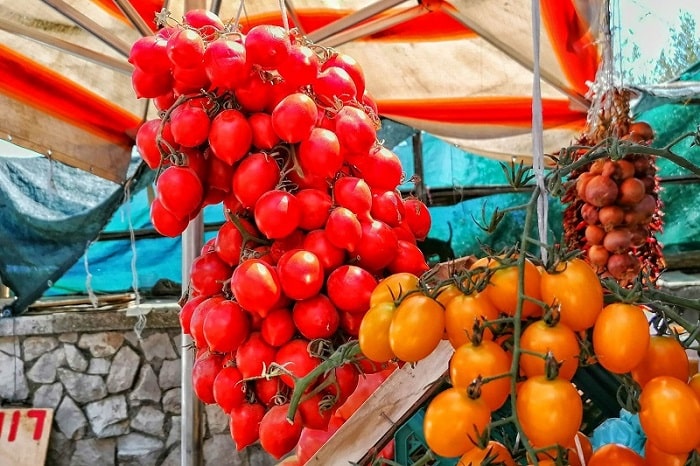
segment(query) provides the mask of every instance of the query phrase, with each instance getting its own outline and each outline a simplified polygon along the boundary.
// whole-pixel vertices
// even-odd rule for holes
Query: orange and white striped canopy
[[[505,159],[532,157],[531,137],[533,69],[532,6],[530,0],[286,0],[246,0],[240,22],[243,32],[260,23],[282,24],[282,10],[287,13],[289,23],[300,28],[313,42],[337,48],[358,60],[366,74],[367,88],[377,101],[381,115],[436,135],[472,153]],[[205,7],[217,12],[224,19],[235,18],[241,1],[99,0],[0,0],[0,103],[5,113],[0,122],[0,134],[5,140],[116,182],[124,181],[136,129],[150,111],[146,101],[136,99],[130,83],[131,65],[126,61],[131,44],[142,35],[154,32],[154,15],[166,5],[176,19],[181,17],[186,8]],[[582,130],[586,119],[588,83],[594,80],[600,56],[595,29],[603,0],[540,0],[541,29],[540,59],[545,153],[556,152]]]

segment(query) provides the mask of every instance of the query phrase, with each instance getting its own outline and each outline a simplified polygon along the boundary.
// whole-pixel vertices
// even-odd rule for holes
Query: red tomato
[[[317,54],[309,47],[298,44],[293,44],[286,59],[278,64],[277,70],[284,80],[286,82],[295,87],[299,87],[311,85],[316,81],[317,75],[320,70],[320,60]]]
[[[379,191],[372,190],[372,204],[370,212],[371,216],[376,220],[382,221],[393,228],[399,227],[405,215],[405,208],[400,193],[395,190],[384,191],[378,190]],[[405,239],[402,236],[399,240]]]
[[[303,249],[313,252],[319,259],[327,275],[342,265],[346,258],[346,252],[332,244],[324,230],[313,230],[307,234],[302,245]]]
[[[245,385],[242,381],[243,378],[240,371],[235,366],[224,366],[218,373],[213,382],[213,395],[216,402],[225,413],[230,413],[232,409],[244,403],[246,394]]]
[[[239,346],[235,354],[236,365],[245,379],[263,375],[263,370],[267,369],[274,360],[276,353],[276,349],[266,343],[262,338],[259,332],[253,332],[246,341]]]
[[[302,431],[299,441],[296,448],[296,455],[300,465],[305,465],[339,428],[339,426],[334,427],[330,427],[326,430],[322,430],[312,429],[305,427]]]
[[[305,189],[295,193],[300,204],[301,212],[301,216],[299,226],[302,230],[309,231],[315,230],[323,227],[328,219],[332,204],[331,196],[326,192],[318,189]]]
[[[210,128],[209,141],[210,147],[214,155],[229,165],[232,165],[241,159],[247,154],[251,147],[253,134],[252,129],[246,117],[239,111],[232,109],[222,110],[212,121]]]
[[[273,129],[280,139],[289,143],[299,143],[310,137],[316,121],[318,110],[315,103],[312,98],[303,93],[293,93],[283,98],[275,107],[271,115]]]
[[[210,120],[206,110],[202,106],[190,105],[186,103],[178,106],[170,114],[171,131],[175,142],[185,147],[192,148],[199,146],[207,140],[209,134],[210,124]]]
[[[247,259],[236,267],[231,278],[231,290],[237,302],[246,310],[257,313],[264,317],[270,310],[274,309],[276,305],[279,301],[282,293],[281,286],[277,273],[274,268],[265,262],[259,259]]]
[[[223,36],[208,43],[203,56],[205,72],[211,83],[212,88],[217,88],[222,91],[225,90],[232,91],[246,81],[251,70],[251,64],[246,59],[246,54],[245,47],[239,41]]]
[[[387,190],[385,191],[393,192],[401,182],[404,177],[404,172],[399,157],[392,151],[382,146],[370,149],[364,156],[353,159],[356,168],[360,175],[372,189]]]
[[[390,367],[371,374],[366,373],[360,376],[356,389],[350,395],[347,399],[336,411],[337,415],[346,420],[363,404],[390,375],[397,367],[392,365]]]
[[[182,307],[179,314],[179,319],[182,330],[184,334],[189,335],[190,333],[190,324],[193,313],[197,306],[207,298],[206,296],[198,296],[194,297],[191,297]]]
[[[354,83],[356,88],[357,96],[361,97],[365,95],[365,78],[363,70],[360,64],[351,56],[342,52],[336,51],[322,64],[321,69],[324,70],[333,67],[337,67],[346,71]]]
[[[245,45],[247,60],[265,69],[276,69],[278,65],[284,62],[287,58],[291,49],[291,42],[289,36],[283,27],[273,25],[257,25],[251,28],[246,35],[245,40]]]
[[[293,319],[292,314],[287,308],[280,308],[269,312],[262,322],[261,327],[261,334],[264,340],[270,345],[276,347],[281,346],[290,340],[296,331],[295,325]]]
[[[315,127],[306,139],[302,140],[297,150],[297,158],[304,173],[325,178],[333,178],[340,169],[343,162],[343,158],[340,153],[340,145],[337,137],[334,132],[323,128]]]
[[[312,252],[301,249],[295,249],[286,252],[281,256],[277,264],[277,272],[284,294],[291,299],[296,300],[305,300],[317,296],[324,284],[324,271],[318,257]]]
[[[214,395],[214,382],[219,372],[222,368],[223,360],[222,356],[217,354],[207,352],[203,352],[195,360],[192,369],[192,376],[193,390],[196,396],[205,404],[212,404],[216,403]]]
[[[232,221],[226,221],[219,229],[214,244],[215,250],[219,257],[230,266],[235,266],[239,264],[241,257],[241,251],[244,247],[243,243],[243,237],[237,226]],[[255,228],[247,219],[239,218],[240,223],[245,231],[254,236],[257,232]],[[245,247],[250,247],[252,243],[248,242]]]
[[[292,313],[295,326],[304,337],[310,340],[322,338],[329,338],[335,334],[340,324],[340,316],[336,308],[328,297],[322,294],[319,294],[313,297],[299,301],[294,305]]]
[[[266,410],[264,406],[258,403],[244,403],[232,409],[230,413],[230,432],[238,451],[242,450],[255,442],[259,439],[259,429],[261,421],[265,414]]]
[[[253,132],[253,139],[252,143],[254,147],[260,150],[272,150],[280,141],[280,140],[273,128],[270,114],[263,112],[252,113],[248,118],[248,120]]]
[[[372,202],[372,194],[369,186],[363,179],[356,177],[344,176],[336,180],[333,186],[333,198],[337,206],[345,207],[356,214],[361,221],[370,219],[370,213]]]
[[[201,181],[195,172],[190,167],[174,166],[168,166],[160,175],[156,183],[156,187],[160,201],[165,209],[172,213],[176,218],[181,219],[187,218],[199,208],[204,196],[204,191]]]
[[[192,29],[183,28],[179,28],[170,36],[167,42],[167,54],[172,64],[184,68],[193,68],[202,64],[205,48],[205,44],[203,39],[198,32]]]
[[[344,103],[350,103],[357,95],[357,90],[354,82],[352,78],[344,69],[337,67],[324,68],[318,74],[313,86],[315,96],[322,106],[330,107],[332,108],[337,98]]]
[[[208,297],[202,301],[197,306],[193,311],[190,319],[190,323],[189,327],[191,336],[196,347],[202,349],[206,348],[206,341],[203,329],[206,316],[210,309],[220,302],[224,301],[226,299],[221,295],[210,297]]]
[[[203,335],[208,346],[211,351],[221,353],[230,353],[236,351],[241,344],[248,336],[250,329],[250,320],[247,313],[235,302],[227,300],[222,300],[213,304],[205,317],[203,325]]]
[[[232,189],[234,194],[244,208],[249,209],[253,208],[260,197],[267,192],[275,189],[281,178],[280,169],[276,160],[268,154],[258,152],[246,156],[235,168],[232,181]]]
[[[154,35],[148,35],[138,39],[132,44],[128,60],[132,64],[136,67],[148,72],[155,72],[170,68],[171,64],[167,55],[167,42],[164,38]]]
[[[396,255],[387,266],[387,270],[391,273],[396,273],[407,272],[417,275],[421,275],[429,270],[430,268],[426,261],[425,256],[418,246],[411,242],[402,240],[398,240],[397,245]]]
[[[256,203],[254,209],[254,216],[257,227],[268,239],[277,239],[286,237],[298,228],[301,217],[301,207],[298,201],[294,195],[288,192],[280,190],[271,190],[262,194]]]
[[[362,226],[356,214],[345,207],[338,206],[331,209],[324,228],[329,242],[336,247],[351,252],[355,251],[362,237]]]
[[[278,459],[293,450],[300,438],[303,425],[300,413],[297,411],[291,424],[287,419],[288,404],[272,406],[263,417],[260,423],[259,433],[261,446],[267,452],[275,458]]]
[[[423,202],[416,198],[409,198],[404,200],[405,216],[406,214],[405,221],[409,227],[410,230],[418,241],[422,241],[426,238],[431,227],[431,218],[430,213],[427,207]]]
[[[303,426],[314,429],[324,430],[328,428],[330,420],[334,411],[330,407],[326,406],[323,397],[320,393],[317,393],[303,398],[301,403],[298,406],[298,410],[301,416]]]
[[[296,339],[287,343],[278,349],[275,358],[275,362],[286,369],[291,375],[287,374],[281,375],[281,380],[288,386],[293,388],[295,384],[295,379],[303,377],[309,373],[319,365],[321,361],[319,358],[310,354],[308,349],[309,341],[304,339]]]
[[[371,149],[377,140],[375,123],[367,114],[364,110],[351,106],[345,106],[336,114],[335,121],[335,131],[341,146],[344,151],[352,153],[368,153]]]
[[[223,283],[231,277],[231,267],[223,261],[221,259],[216,252],[209,252],[198,257],[193,261],[190,267],[190,285],[195,291],[201,295],[210,296],[221,293],[223,289]]]
[[[366,269],[372,271],[380,271],[389,265],[398,256],[398,239],[393,229],[384,223],[376,220],[361,222],[362,231],[361,240],[353,252],[353,255],[357,257],[357,264]]]
[[[320,383],[324,383],[329,376],[331,379],[331,384],[324,389],[324,393],[331,395],[334,399],[335,403],[332,409],[335,412],[340,405],[345,402],[350,395],[357,387],[359,380],[359,372],[353,363],[347,363],[336,368],[326,376],[323,377]]]
[[[161,163],[162,157],[157,144],[156,140],[162,119],[156,118],[147,121],[140,126],[137,132],[135,142],[138,152],[146,164],[152,169],[157,169]]]
[[[377,281],[369,272],[362,268],[354,265],[344,265],[336,269],[329,275],[326,283],[328,296],[338,309],[344,311],[352,313],[365,313],[369,308],[371,293],[377,285]],[[352,289],[352,293],[347,292]]]

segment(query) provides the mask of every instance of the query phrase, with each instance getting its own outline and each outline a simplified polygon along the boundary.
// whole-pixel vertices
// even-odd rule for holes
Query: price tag
[[[45,461],[53,416],[53,409],[0,409],[0,465],[29,466],[43,465]]]

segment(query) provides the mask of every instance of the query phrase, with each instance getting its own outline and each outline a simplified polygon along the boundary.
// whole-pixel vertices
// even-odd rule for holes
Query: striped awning
[[[381,115],[440,137],[468,151],[490,157],[528,160],[532,153],[531,135],[533,68],[532,11],[531,0],[425,0],[421,1],[377,0],[247,0],[239,18],[243,32],[258,23],[282,24],[282,6],[290,24],[300,28],[313,42],[334,47],[352,56],[364,67],[368,91],[376,98]],[[116,182],[124,181],[136,129],[152,109],[146,101],[136,99],[130,82],[131,66],[126,60],[131,44],[142,35],[153,33],[155,14],[165,6],[161,0],[0,0],[0,104],[5,111],[0,123],[0,138]],[[595,29],[602,0],[540,0],[541,37],[540,68],[543,103],[545,153],[556,152],[581,131],[586,119],[588,82],[593,81],[600,60]],[[166,2],[174,18],[181,18],[186,6],[211,8],[226,20],[236,18],[241,1],[180,1]]]

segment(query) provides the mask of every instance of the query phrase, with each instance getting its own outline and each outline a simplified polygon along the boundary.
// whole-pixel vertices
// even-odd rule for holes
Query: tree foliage
[[[671,36],[671,41],[668,47],[661,51],[660,55],[653,73],[655,79],[659,82],[664,82],[674,78],[685,69],[697,62],[700,58],[700,39],[697,33],[697,24],[695,18],[689,13],[684,10],[679,17],[680,23],[679,27],[672,29]]]

